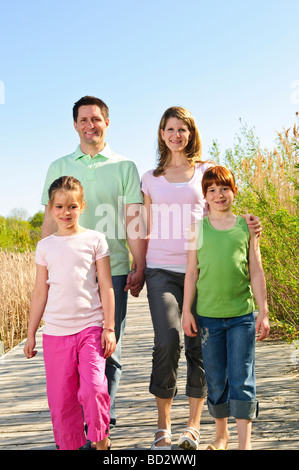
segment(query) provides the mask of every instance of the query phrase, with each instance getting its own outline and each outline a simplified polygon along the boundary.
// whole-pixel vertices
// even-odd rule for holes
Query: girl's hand
[[[108,329],[109,328],[104,328],[102,334],[102,347],[104,350],[104,357],[105,359],[111,356],[115,350],[116,346],[116,339],[114,330]]]
[[[34,357],[37,353],[37,350],[34,350],[36,343],[35,338],[29,339],[28,337],[24,347],[24,352],[25,356],[29,359]]]
[[[191,337],[196,337],[197,335],[197,328],[195,319],[191,312],[183,312],[182,319],[182,325],[185,335]]]

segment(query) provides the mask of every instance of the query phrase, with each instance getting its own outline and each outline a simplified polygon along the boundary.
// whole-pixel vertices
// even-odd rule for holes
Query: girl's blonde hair
[[[170,158],[170,152],[161,135],[161,129],[165,130],[168,119],[173,117],[182,120],[187,126],[190,133],[190,140],[186,148],[186,156],[190,164],[193,166],[197,163],[202,162],[202,143],[200,134],[190,111],[182,107],[169,107],[164,113],[159,124],[158,135],[158,165],[153,173],[155,177],[164,174],[166,166],[169,164]]]
[[[49,199],[49,205],[52,206],[54,201],[54,198],[57,191],[66,191],[64,192],[73,191],[78,194],[78,201],[81,205],[84,201],[84,191],[80,181],[75,178],[71,176],[62,176],[54,181],[50,186],[48,191]]]

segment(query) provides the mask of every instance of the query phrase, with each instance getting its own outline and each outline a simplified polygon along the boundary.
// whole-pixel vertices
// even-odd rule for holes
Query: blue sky
[[[179,0],[120,0],[85,2],[74,0],[17,0],[1,6],[0,19],[0,147],[1,169],[0,194],[0,215],[6,216],[15,208],[24,208],[30,216],[41,209],[40,198],[47,169],[53,160],[74,150],[79,142],[72,121],[72,106],[81,96],[92,94],[104,100],[110,108],[110,127],[107,134],[107,140],[113,149],[135,161],[141,175],[155,166],[157,127],[162,114],[169,106],[178,105],[188,108],[195,118],[203,140],[204,159],[213,141],[217,140],[222,151],[233,146],[235,136],[240,128],[240,119],[250,127],[254,127],[263,147],[273,148],[276,131],[293,126],[296,121],[295,113],[299,110],[299,51],[298,30],[299,0],[219,1]]]

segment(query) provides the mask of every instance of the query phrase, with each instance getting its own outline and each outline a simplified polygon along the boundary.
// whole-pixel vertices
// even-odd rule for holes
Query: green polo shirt
[[[110,251],[112,275],[120,275],[127,274],[129,270],[129,255],[126,242],[126,236],[124,222],[124,204],[143,203],[140,187],[140,179],[136,166],[133,162],[114,152],[106,143],[104,149],[94,157],[81,152],[80,144],[74,153],[65,156],[58,159],[51,164],[48,170],[41,201],[43,205],[48,205],[48,189],[54,180],[62,176],[72,176],[78,179],[83,186],[86,205],[79,221],[81,226],[102,232],[106,235]]]

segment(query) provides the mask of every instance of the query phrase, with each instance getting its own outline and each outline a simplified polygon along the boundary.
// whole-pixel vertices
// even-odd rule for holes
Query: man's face
[[[85,145],[92,145],[96,147],[101,151],[104,146],[105,135],[109,124],[109,119],[105,120],[101,113],[100,108],[96,105],[85,105],[79,107],[78,111],[78,115],[77,122],[74,123],[75,128],[79,135],[81,144]]]

